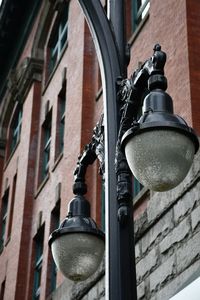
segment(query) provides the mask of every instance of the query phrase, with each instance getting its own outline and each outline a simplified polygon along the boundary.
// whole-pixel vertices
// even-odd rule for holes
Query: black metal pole
[[[105,142],[105,190],[106,212],[106,299],[113,300],[126,300],[121,297],[120,271],[119,248],[119,224],[117,218],[118,205],[116,200],[117,196],[116,177],[114,163],[115,165],[115,150],[117,138],[117,134],[118,113],[116,101],[117,88],[115,79],[121,76],[118,52],[116,44],[106,15],[100,1],[92,0],[87,1],[79,0],[90,29],[95,45],[100,66],[103,87],[104,109]]]
[[[100,65],[103,88],[105,127],[105,181],[106,203],[106,212],[107,216],[106,227],[106,300],[136,300],[136,288],[134,268],[134,251],[133,232],[132,209],[132,201],[129,201],[129,205],[130,213],[128,221],[125,226],[121,226],[118,219],[119,202],[117,200],[117,186],[115,166],[115,153],[117,141],[118,130],[119,110],[117,106],[117,78],[126,76],[126,71],[125,42],[124,23],[121,25],[121,17],[123,21],[121,13],[124,14],[124,7],[123,0],[112,1],[115,8],[111,18],[113,23],[114,31],[111,29],[111,25],[100,2],[96,0],[78,0],[81,6],[87,21],[95,44]]]
[[[121,299],[128,300],[137,300],[136,272],[135,267],[135,254],[134,231],[133,211],[131,177],[132,176],[125,157],[120,148],[121,134],[118,141],[116,157],[117,163],[116,167],[117,177],[117,186],[118,210],[118,215],[125,212],[126,216],[122,216],[123,220],[120,222],[119,231],[119,256],[115,257],[120,260],[120,273]],[[109,14],[113,29],[115,38],[117,44],[119,56],[121,72],[123,79],[127,77],[127,67],[128,59],[127,55],[128,47],[126,40],[126,29],[125,6],[125,0],[109,0]],[[125,184],[127,188],[123,188]],[[121,183],[122,189],[120,186]]]
[[[125,1],[123,0],[109,0],[108,5],[109,5],[108,9],[109,13],[109,17],[112,24],[115,38],[118,49],[120,64],[120,68],[122,77],[125,78],[127,77],[127,53],[126,32],[126,28],[125,7]]]

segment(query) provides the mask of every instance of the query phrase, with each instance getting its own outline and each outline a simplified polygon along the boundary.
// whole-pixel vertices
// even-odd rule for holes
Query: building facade
[[[89,30],[78,2],[61,0],[26,1],[3,0],[0,7],[0,68],[0,189],[0,300],[45,299],[77,299],[92,300],[105,298],[104,261],[93,276],[84,282],[76,284],[64,278],[54,265],[48,245],[48,239],[50,234],[67,214],[67,204],[72,198],[73,171],[76,167],[77,159],[84,147],[91,139],[93,128],[98,121],[103,111],[102,91],[100,73],[94,45]],[[133,179],[133,199],[135,224],[136,256],[136,266],[138,290],[138,299],[168,300],[200,275],[200,160],[197,152],[193,166],[185,179],[176,189],[163,193],[156,193],[143,188]],[[200,107],[198,101],[200,90],[200,0],[152,0],[148,1],[126,0],[127,34],[127,41],[130,45],[131,58],[128,68],[129,77],[139,64],[151,56],[154,45],[159,42],[167,53],[166,74],[168,81],[168,92],[174,100],[174,112],[181,116],[200,134]],[[104,228],[104,203],[102,179],[99,174],[98,162],[88,169],[87,176],[88,190],[87,197],[90,201],[92,216],[100,227]],[[108,3],[101,1],[106,11]]]

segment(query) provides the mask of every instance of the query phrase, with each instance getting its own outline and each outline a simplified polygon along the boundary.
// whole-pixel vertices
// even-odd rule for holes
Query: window
[[[10,138],[9,136],[10,144],[10,153],[12,153],[16,147],[20,139],[21,130],[22,122],[22,110],[21,108],[17,108],[12,121],[11,123],[10,132]]]
[[[60,201],[59,201],[53,210],[51,214],[51,232],[59,227],[60,219]],[[56,287],[57,271],[57,269],[53,259],[51,255],[50,267],[50,271],[51,277],[50,282],[51,284],[50,289],[50,293],[54,291]]]
[[[59,155],[59,154],[63,152],[64,146],[64,136],[65,118],[65,114],[66,96],[66,83],[65,83],[60,92],[58,96],[57,116],[57,123],[56,142],[56,159]]]
[[[0,300],[4,300],[5,288],[6,280],[4,280],[1,285],[0,296]]]
[[[8,205],[9,193],[9,189],[7,189],[2,199],[1,212],[1,217],[0,240],[0,252],[2,252],[5,242],[5,238],[6,228],[8,213]]]
[[[42,165],[41,180],[44,180],[47,175],[49,171],[50,154],[51,140],[51,136],[52,118],[52,110],[51,110],[47,113],[46,118],[42,126]]]
[[[44,226],[42,226],[39,230],[35,238],[35,256],[34,275],[34,281],[33,296],[33,300],[39,300],[40,298],[41,277],[42,273],[43,252],[44,231]]]
[[[9,217],[8,230],[8,238],[10,237],[11,233],[13,218],[14,205],[15,199],[16,186],[17,178],[17,173],[14,177],[13,181],[12,192],[11,200],[10,209]]]
[[[142,190],[143,186],[134,176],[133,179],[133,197],[136,197],[138,193]]]
[[[50,75],[58,61],[61,56],[63,48],[66,45],[68,33],[68,3],[65,3],[63,7],[62,12],[56,21],[54,28],[53,28],[51,36],[49,41],[48,48],[49,57],[48,74]]]
[[[135,31],[138,26],[141,22],[148,14],[150,6],[150,0],[132,0],[132,7],[133,5],[132,14],[133,12],[132,18],[133,22],[132,23],[132,30]]]
[[[55,265],[50,248],[49,247],[48,258],[47,276],[46,281],[47,279],[46,288],[46,298],[50,299],[49,295],[56,289],[57,271],[56,265]],[[57,203],[51,213],[50,233],[54,232],[53,231],[59,227],[60,219],[60,194]],[[59,194],[61,185],[59,183]]]

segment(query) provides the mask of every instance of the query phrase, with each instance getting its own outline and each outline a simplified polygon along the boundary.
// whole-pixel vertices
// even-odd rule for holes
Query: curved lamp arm
[[[87,190],[87,186],[85,182],[85,177],[87,169],[88,166],[94,163],[94,161],[98,158],[100,165],[100,173],[103,177],[104,175],[104,168],[105,162],[104,158],[105,154],[104,149],[104,131],[103,118],[103,114],[102,114],[100,119],[93,130],[93,134],[91,142],[85,146],[85,148],[81,155],[78,158],[77,164],[76,168],[74,172],[74,178],[73,193],[76,195],[82,195],[86,194]]]
[[[119,111],[117,107],[117,88],[116,81],[122,74],[118,50],[109,21],[101,4],[101,1],[94,0],[78,0],[82,8],[84,14],[89,26],[91,34],[93,38],[100,67],[103,90],[105,139],[105,194],[106,216],[106,227],[107,229],[106,236],[106,294],[110,300],[120,299],[121,300],[126,298],[121,294],[126,292],[127,288],[122,287],[119,275],[123,273],[120,266],[120,256],[123,255],[121,250],[115,250],[121,248],[121,239],[122,234],[119,227],[119,223],[117,218],[118,204],[116,200],[117,198],[117,188],[115,168],[115,153],[118,131],[118,115]],[[134,284],[131,276],[130,278],[131,291]],[[130,257],[126,253],[123,257]],[[129,247],[128,245],[125,250],[126,252]],[[130,243],[128,239],[126,243]],[[133,252],[131,251],[131,256]]]

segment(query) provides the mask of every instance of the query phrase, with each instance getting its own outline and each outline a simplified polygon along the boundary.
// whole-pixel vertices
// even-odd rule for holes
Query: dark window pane
[[[142,190],[143,186],[134,176],[133,181],[133,197],[134,197]]]
[[[15,113],[14,118],[11,125],[11,152],[13,151],[19,141],[21,132],[22,116],[22,110],[20,109],[21,110],[17,110],[16,115]]]
[[[0,298],[0,300],[4,300],[5,288],[6,281],[4,280],[1,285]]]
[[[150,1],[148,0],[132,0],[132,30],[135,31],[140,23],[144,19],[148,12],[150,7]]]
[[[52,72],[55,66],[61,55],[63,49],[66,43],[68,34],[68,4],[65,4],[63,11],[55,25],[56,26],[53,30],[51,35],[49,45],[48,47],[50,51],[50,56],[48,70],[49,70],[49,74]]]
[[[55,207],[51,214],[51,232],[59,227],[60,219],[60,200]],[[54,291],[56,288],[57,270],[57,268],[52,257],[51,256],[50,268],[51,276],[51,280],[50,293]]]
[[[51,137],[52,115],[52,111],[50,111],[42,127],[42,140],[43,146],[42,155],[42,174],[41,178],[42,180],[45,178],[49,171],[50,152],[51,148]]]
[[[33,299],[35,300],[40,298],[41,277],[42,273],[43,252],[44,233],[44,225],[38,232],[35,239],[34,238],[35,246],[35,258],[34,277],[34,282],[33,295]]]
[[[2,199],[1,210],[1,215],[0,234],[0,252],[2,252],[4,245],[5,241],[5,237],[7,221],[8,205],[9,193],[9,189],[7,189]]]

